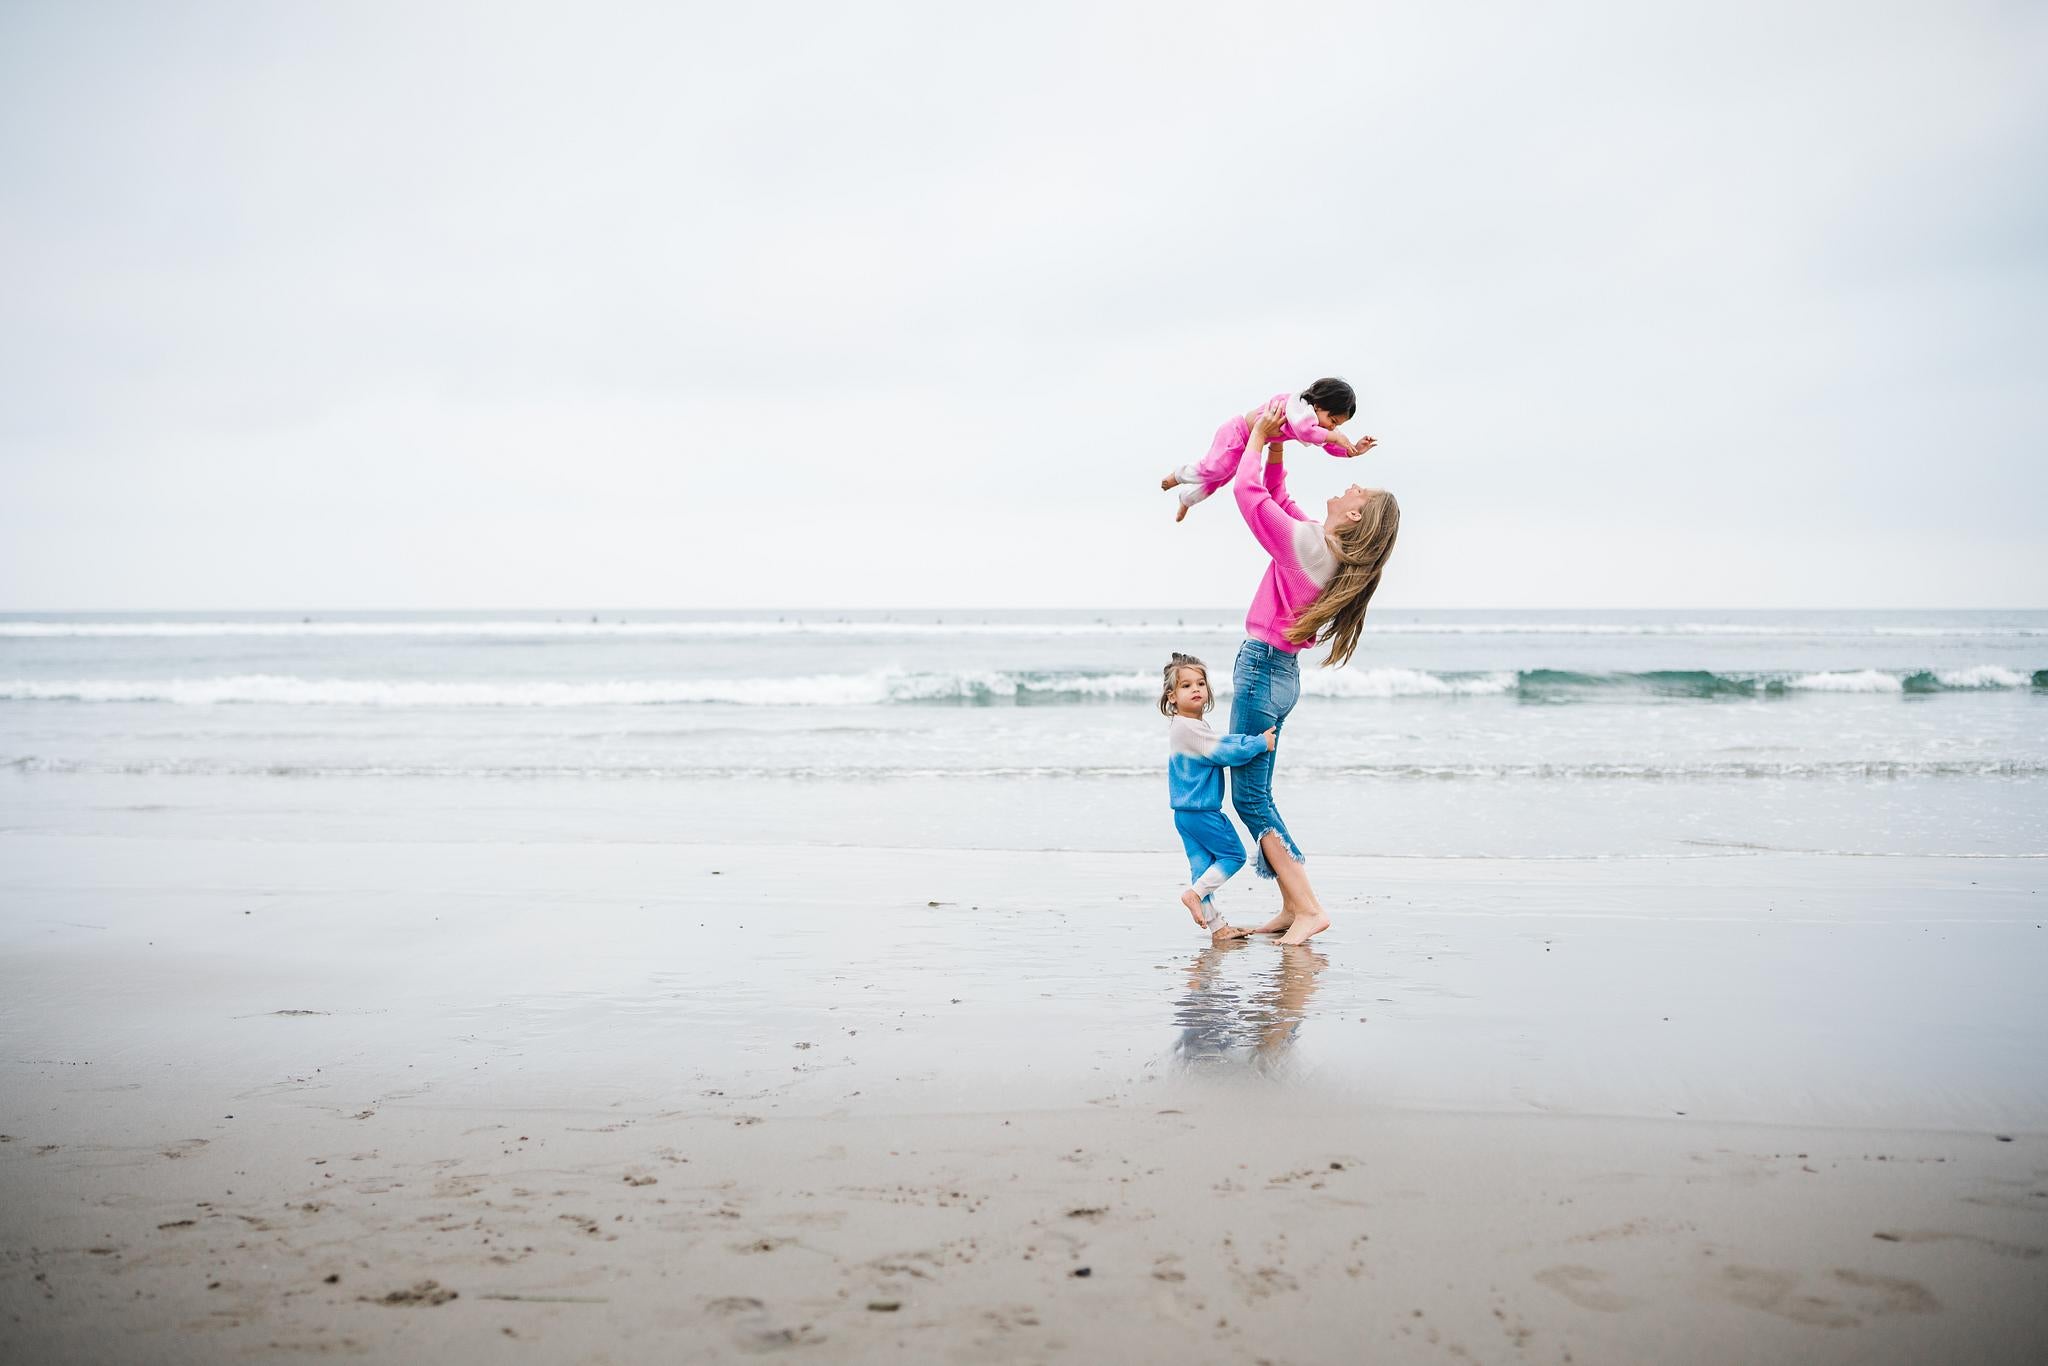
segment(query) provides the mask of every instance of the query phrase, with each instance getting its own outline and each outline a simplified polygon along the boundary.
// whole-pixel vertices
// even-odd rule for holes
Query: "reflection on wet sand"
[[[1173,1051],[1186,1068],[1247,1066],[1264,1072],[1281,1064],[1294,1042],[1327,959],[1312,945],[1272,945],[1237,939],[1207,947],[1189,961],[1186,992],[1177,1003],[1174,1022],[1182,1031]],[[1275,955],[1272,960],[1248,974],[1243,970],[1252,960],[1231,961],[1234,954]]]

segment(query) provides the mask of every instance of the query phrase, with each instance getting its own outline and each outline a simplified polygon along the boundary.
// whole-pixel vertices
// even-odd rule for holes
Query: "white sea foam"
[[[1931,672],[1912,671],[1898,672],[1872,669],[1813,673],[1787,679],[1784,685],[1789,690],[1855,693],[1897,693],[1926,687],[1920,680],[1932,679],[1938,690],[1982,690],[2027,688],[2033,684],[2030,675],[2001,666],[1988,664],[1969,668],[1940,670]]]
[[[0,698],[52,701],[168,703],[183,705],[262,704],[292,706],[419,707],[537,707],[548,708],[721,703],[747,705],[867,705],[965,695],[971,686],[968,675],[926,676],[881,673],[758,678],[572,682],[531,681],[441,682],[304,678],[273,675],[242,675],[194,679],[13,681],[0,687]]]
[[[2032,680],[2029,676],[2004,667],[1993,665],[1983,665],[1966,669],[1937,671],[1934,675],[1942,687],[1956,689],[2006,689],[2031,687]]]
[[[990,764],[877,766],[868,764],[712,765],[628,761],[554,764],[241,762],[217,758],[135,761],[0,755],[0,768],[26,773],[307,778],[376,778],[518,780],[647,780],[692,782],[734,780],[843,781],[1112,778],[1157,781],[1157,767],[1109,764]],[[1298,756],[1290,764],[1289,781],[1379,780],[1405,782],[1505,781],[1679,783],[1697,781],[1977,778],[2048,778],[2048,763],[2024,759],[1942,760],[1885,758],[1783,762],[1613,763],[1357,763]]]
[[[264,675],[126,680],[14,680],[0,684],[0,700],[106,703],[165,703],[183,705],[260,704],[288,706],[551,708],[709,704],[749,706],[867,706],[899,703],[1002,700],[1030,694],[1115,698],[1148,696],[1159,684],[1147,674],[1018,676],[998,671],[914,672],[885,670],[854,674],[652,680],[435,682],[380,679],[361,680]]]
[[[1855,693],[1894,693],[1903,691],[1904,681],[1900,675],[1871,669],[1858,671],[1822,672],[1798,676],[1787,680],[1785,686],[1791,690]]]
[[[355,679],[249,674],[195,678],[16,680],[0,683],[0,700],[87,703],[156,703],[195,706],[239,704],[384,708],[582,708],[681,705],[848,707],[927,703],[1042,703],[1145,700],[1157,695],[1159,675],[1149,671],[1040,673],[993,670],[918,671],[887,669],[857,673],[589,681]],[[1350,700],[1505,696],[1533,686],[1550,700],[1626,697],[1649,675],[1589,675],[1531,682],[1513,671],[1439,673],[1405,668],[1311,669],[1301,674],[1304,694]],[[2032,676],[1996,664],[1935,672],[1841,671],[1796,675],[1725,675],[1726,679],[1787,691],[1860,694],[2031,688]],[[1227,667],[1210,671],[1219,698],[1233,691]]]
[[[854,706],[933,702],[991,702],[1037,699],[1135,700],[1153,697],[1160,685],[1156,673],[1013,674],[1001,671],[912,672],[883,670],[856,674],[577,682],[364,680],[263,675],[125,680],[15,680],[0,684],[0,700],[101,703],[163,703],[194,706],[236,704],[402,708],[554,708],[704,704],[751,706]],[[1342,698],[1388,698],[1502,694],[1516,688],[1514,673],[1442,676],[1408,668],[1305,672],[1305,693]],[[1228,670],[1211,671],[1219,697],[1231,694]]]
[[[1106,675],[1068,675],[1026,680],[1019,683],[1017,691],[1027,694],[1066,695],[1109,699],[1140,698],[1152,695],[1161,688],[1161,680],[1159,674],[1147,672]],[[1211,677],[1218,696],[1227,695],[1230,689],[1226,671],[1211,669]]]
[[[1474,695],[1499,695],[1515,691],[1518,676],[1512,671],[1475,675],[1441,675],[1419,670],[1395,668],[1314,671],[1304,674],[1304,691],[1314,695],[1355,698],[1379,698]]]

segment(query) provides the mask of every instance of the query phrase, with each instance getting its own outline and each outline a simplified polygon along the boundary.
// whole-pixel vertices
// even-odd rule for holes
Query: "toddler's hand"
[[[1268,728],[1263,734],[1267,750],[1270,752],[1275,749],[1277,741],[1277,733],[1276,728]]]
[[[1352,445],[1352,457],[1361,456],[1377,444],[1376,438],[1369,436],[1364,436],[1357,439]]]

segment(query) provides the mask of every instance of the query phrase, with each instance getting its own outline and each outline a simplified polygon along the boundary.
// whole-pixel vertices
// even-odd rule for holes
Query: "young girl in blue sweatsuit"
[[[1245,864],[1245,849],[1234,827],[1222,813],[1223,769],[1244,764],[1274,749],[1277,733],[1216,735],[1204,718],[1214,701],[1205,665],[1198,658],[1176,652],[1164,670],[1159,710],[1169,718],[1169,788],[1175,823],[1189,860],[1191,883],[1179,897],[1197,925],[1219,940],[1244,937],[1248,932],[1226,924],[1212,898],[1224,882]]]

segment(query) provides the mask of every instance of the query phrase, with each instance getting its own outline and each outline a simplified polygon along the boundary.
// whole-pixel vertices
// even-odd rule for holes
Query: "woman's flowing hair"
[[[1363,506],[1359,522],[1347,524],[1336,536],[1338,568],[1317,598],[1285,633],[1289,641],[1300,646],[1319,641],[1331,647],[1324,664],[1332,667],[1345,663],[1355,651],[1370,601],[1379,585],[1384,565],[1393,552],[1399,529],[1400,509],[1392,493],[1381,491]]]

